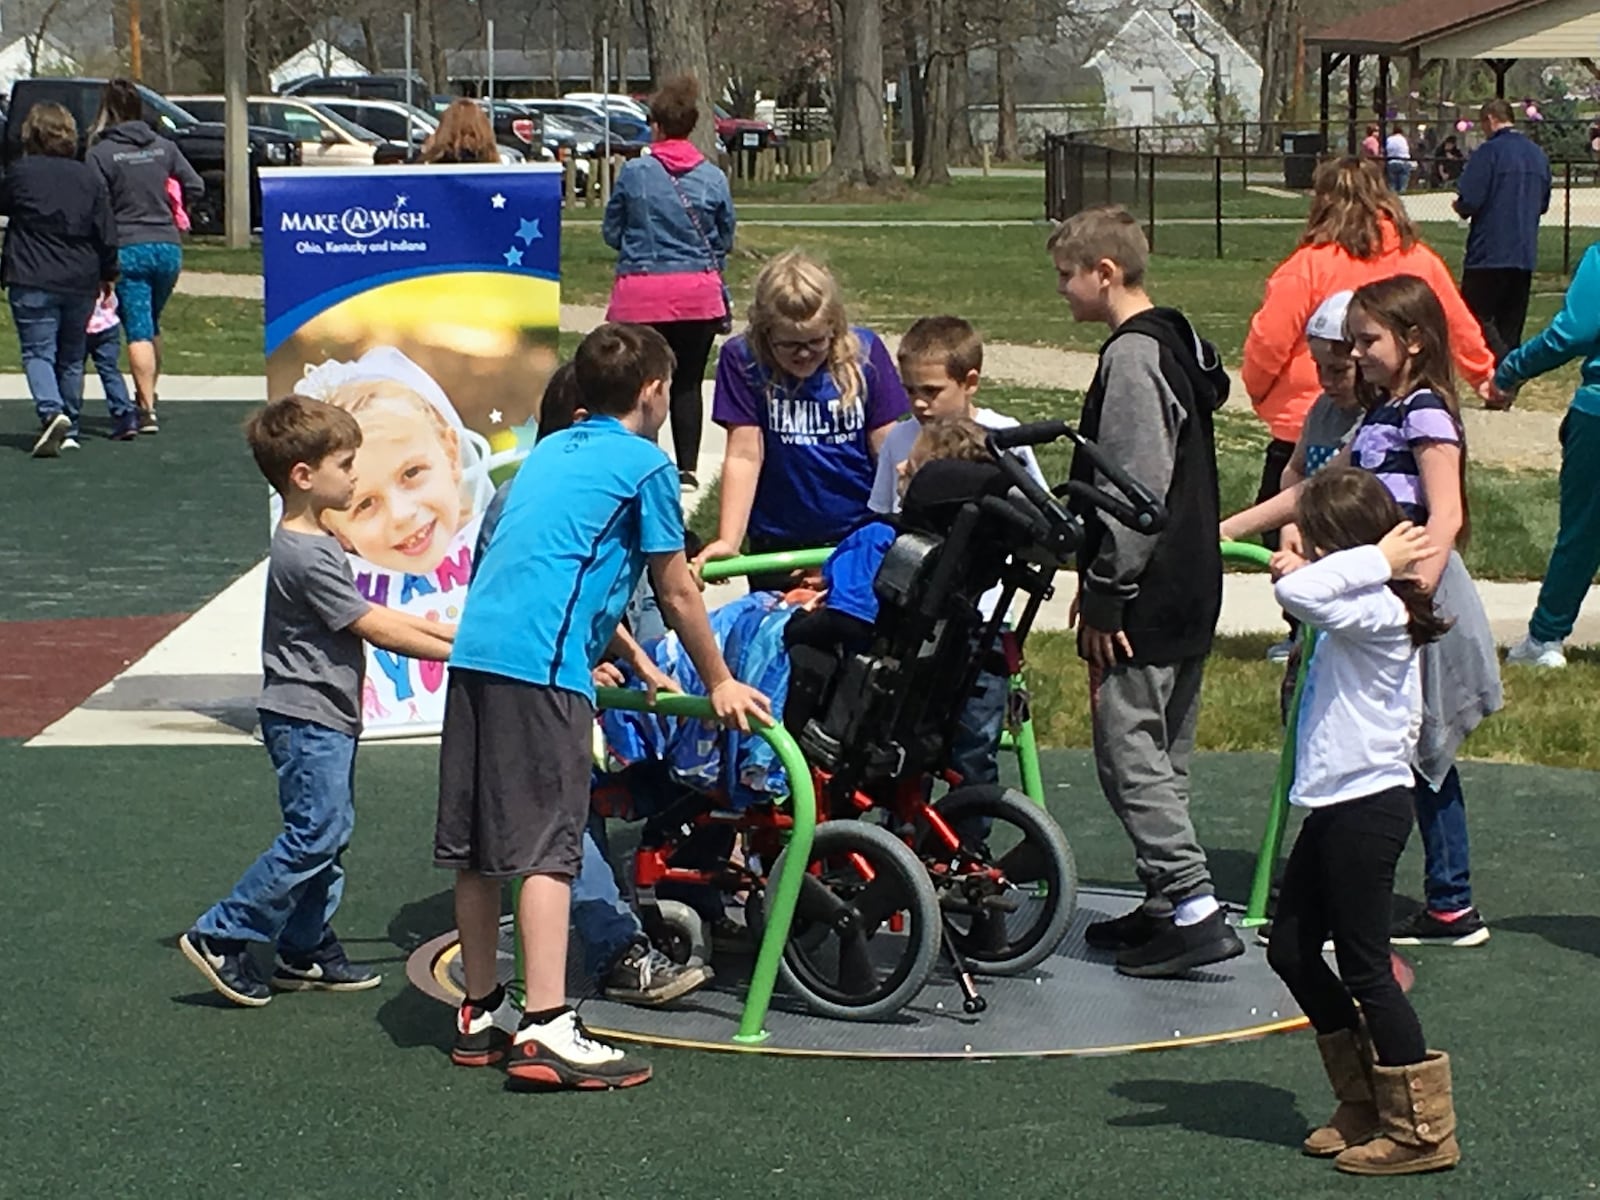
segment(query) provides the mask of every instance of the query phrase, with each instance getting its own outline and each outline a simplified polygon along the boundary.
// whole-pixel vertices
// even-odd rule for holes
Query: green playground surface
[[[225,1007],[173,948],[173,938],[235,879],[277,827],[271,772],[259,747],[30,748],[0,740],[0,966],[6,981],[0,1024],[8,1104],[0,1196],[236,1194],[285,1196],[962,1196],[1338,1197],[1377,1187],[1414,1197],[1573,1197],[1600,1189],[1592,1116],[1600,1100],[1600,1043],[1592,1028],[1600,947],[1598,776],[1590,772],[1474,762],[1462,768],[1473,819],[1478,900],[1495,933],[1481,950],[1416,950],[1416,1003],[1433,1041],[1453,1053],[1465,1161],[1453,1174],[1378,1185],[1345,1178],[1297,1153],[1298,1138],[1331,1104],[1309,1033],[1281,1034],[1243,1043],[1105,1057],[986,1063],[865,1063],[652,1049],[656,1080],[628,1094],[535,1096],[507,1093],[500,1074],[449,1066],[450,1012],[404,983],[405,956],[452,925],[447,876],[429,866],[436,751],[426,747],[372,746],[361,754],[357,830],[340,930],[355,958],[381,965],[387,979],[375,993],[284,996],[258,1012]],[[31,621],[191,613],[256,561],[266,545],[265,494],[238,437],[244,405],[169,404],[160,437],[125,446],[91,440],[76,457],[38,464],[25,460],[26,406],[0,408],[0,500],[9,521],[0,621],[8,646],[27,643]],[[1275,761],[1266,753],[1204,753],[1195,767],[1196,816],[1224,897],[1244,900]],[[1048,793],[1088,882],[1126,885],[1132,870],[1125,838],[1100,796],[1086,752],[1059,748],[1043,756]],[[1414,843],[1402,865],[1401,892],[1418,894],[1421,856]],[[8,688],[31,686],[8,662]]]
[[[657,1078],[642,1089],[608,1095],[517,1095],[495,1073],[449,1066],[450,1011],[404,983],[405,955],[452,924],[447,877],[428,863],[435,753],[427,747],[371,747],[358,768],[358,828],[339,928],[355,959],[381,964],[387,979],[371,994],[281,996],[263,1010],[233,1010],[211,994],[172,947],[172,938],[237,875],[275,832],[272,780],[262,752],[248,748],[27,749],[0,745],[0,886],[8,916],[0,937],[8,1000],[0,1017],[10,1100],[0,1194],[158,1196],[220,1190],[246,1195],[667,1196],[1333,1196],[1371,1187],[1297,1154],[1298,1137],[1329,1105],[1310,1034],[1281,1034],[1243,1043],[1105,1057],[985,1063],[865,1063],[652,1049]],[[1451,1176],[1384,1185],[1395,1194],[1460,1197],[1579,1196],[1600,1183],[1592,1148],[1600,1052],[1592,1027],[1600,922],[1592,865],[1600,851],[1592,774],[1471,764],[1463,772],[1473,809],[1479,901],[1496,931],[1483,949],[1417,951],[1416,1003],[1433,1040],[1453,1053],[1465,1162]],[[1196,814],[1224,895],[1242,898],[1273,765],[1266,755],[1203,755],[1196,767]],[[1089,881],[1125,882],[1128,851],[1081,751],[1045,755],[1051,800]],[[1413,893],[1421,866],[1414,845],[1401,870]]]

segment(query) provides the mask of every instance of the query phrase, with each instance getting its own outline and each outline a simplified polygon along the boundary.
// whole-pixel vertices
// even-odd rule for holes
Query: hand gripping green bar
[[[739,1029],[733,1040],[740,1045],[759,1045],[769,1037],[764,1025],[776,983],[779,966],[795,912],[799,892],[807,868],[816,825],[816,802],[809,768],[794,740],[780,724],[756,729],[776,753],[789,779],[789,806],[793,821],[781,874],[774,885],[769,879],[765,909],[765,929],[743,1009]],[[602,688],[596,690],[597,708],[648,712],[665,716],[708,721],[716,720],[710,701],[706,698],[662,692],[652,704],[646,692],[626,689]],[[773,555],[762,558],[791,557]]]
[[[1289,804],[1288,799],[1294,778],[1300,700],[1315,643],[1315,632],[1310,626],[1302,625],[1300,634],[1301,656],[1288,714],[1284,741],[1281,749],[1266,821],[1260,845],[1246,912],[1240,923],[1244,928],[1265,925],[1273,871],[1281,850]],[[1266,567],[1270,563],[1271,551],[1257,544],[1223,541],[1221,548],[1224,559]]]
[[[821,566],[832,552],[830,547],[736,557],[705,562],[702,569],[702,578],[710,584],[739,576],[784,572]],[[1045,807],[1045,794],[1033,726],[1031,719],[1023,722],[1015,735],[1008,730],[1002,733],[1001,749],[1015,751],[1023,792],[1040,807]],[[1012,678],[1012,686],[1018,689],[1025,687],[1022,676]]]

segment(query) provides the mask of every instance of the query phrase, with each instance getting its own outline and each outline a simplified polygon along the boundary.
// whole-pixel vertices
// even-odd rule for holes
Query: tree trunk
[[[970,110],[970,65],[967,51],[963,49],[950,60],[947,98],[948,104],[948,137],[949,159],[952,165],[971,166],[977,162],[978,154],[971,130]]]
[[[1008,42],[996,47],[997,115],[997,129],[995,157],[1001,161],[1013,161],[1020,157],[1020,150],[1016,98],[1016,81],[1017,56],[1014,46]]]
[[[1258,99],[1258,108],[1260,125],[1258,147],[1264,150],[1273,143],[1269,127],[1278,115],[1282,83],[1281,72],[1282,55],[1280,51],[1285,32],[1282,27],[1283,7],[1280,0],[1271,0],[1262,8],[1258,58],[1262,73]]]
[[[692,74],[701,84],[700,117],[691,140],[713,162],[719,155],[711,93],[713,81],[709,58],[706,17],[703,0],[644,0],[644,11],[652,57],[651,70],[656,85],[677,74]]]
[[[415,65],[419,68],[427,87],[433,92],[439,92],[439,73],[436,69],[436,30],[434,0],[418,0],[416,7],[416,19],[417,53]]]
[[[901,32],[904,59],[906,64],[907,93],[904,110],[909,116],[909,137],[912,144],[913,164],[919,164],[925,159],[928,134],[928,62],[924,35],[919,29],[916,11],[908,4],[902,9]]]
[[[838,37],[843,49],[839,89],[834,108],[835,142],[833,159],[825,173],[808,189],[813,198],[825,198],[856,189],[870,189],[887,196],[902,197],[906,189],[893,171],[884,134],[882,0],[838,0],[837,8],[844,18]]]
[[[913,186],[920,187],[950,182],[952,60],[949,32],[951,0],[924,0],[923,7],[928,21],[926,46],[922,56],[925,85],[924,107],[925,111],[924,132],[916,147]]]

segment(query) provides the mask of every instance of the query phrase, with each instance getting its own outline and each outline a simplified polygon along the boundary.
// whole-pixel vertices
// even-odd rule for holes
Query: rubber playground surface
[[[1300,1136],[1331,1106],[1313,1044],[1305,1031],[1201,1048],[1044,1061],[862,1062],[650,1049],[656,1080],[625,1094],[534,1096],[507,1093],[499,1073],[449,1067],[450,1011],[405,984],[405,956],[452,925],[447,878],[428,864],[436,752],[427,746],[372,746],[360,757],[357,836],[339,929],[354,958],[382,965],[385,985],[357,995],[283,995],[263,1010],[234,1010],[212,995],[173,948],[173,939],[264,846],[276,827],[271,773],[259,747],[153,745],[28,748],[24,741],[86,698],[260,558],[267,536],[262,489],[238,435],[243,406],[193,403],[164,409],[162,435],[128,447],[91,439],[78,457],[36,464],[24,457],[31,416],[21,404],[0,409],[1,544],[0,863],[1,1076],[7,1096],[0,1196],[214,1194],[316,1196],[1262,1197],[1385,1194],[1435,1197],[1572,1197],[1600,1191],[1594,1113],[1600,1102],[1600,888],[1600,780],[1582,773],[1469,762],[1462,770],[1472,810],[1477,899],[1495,933],[1481,950],[1415,950],[1415,1000],[1431,1041],[1453,1054],[1464,1161],[1454,1173],[1381,1183],[1347,1178],[1296,1153]],[[1263,755],[1206,755],[1195,768],[1196,816],[1224,897],[1244,897],[1273,764]],[[1044,757],[1050,797],[1088,883],[1127,884],[1128,847],[1098,793],[1087,753],[1055,750]],[[1414,843],[1402,867],[1402,892],[1417,894],[1421,862]]]

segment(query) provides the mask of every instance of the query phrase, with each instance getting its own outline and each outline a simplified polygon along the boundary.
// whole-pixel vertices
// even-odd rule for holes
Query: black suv
[[[212,234],[224,232],[225,133],[223,124],[197,121],[191,114],[152,90],[140,85],[145,120],[152,128],[175,143],[206,184],[206,193],[189,208],[194,232]],[[38,102],[56,102],[69,109],[78,125],[81,156],[86,146],[87,134],[98,113],[105,79],[40,77],[15,82],[6,116],[2,159],[7,165],[21,154],[21,127],[28,111]],[[252,229],[260,225],[260,192],[257,172],[259,167],[299,165],[302,147],[292,135],[273,129],[249,126]]]

